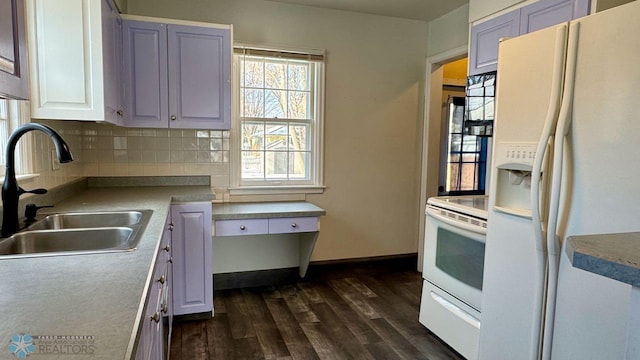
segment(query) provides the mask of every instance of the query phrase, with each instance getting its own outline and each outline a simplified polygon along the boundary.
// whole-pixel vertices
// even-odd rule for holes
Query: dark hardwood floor
[[[214,295],[215,316],[207,320],[177,322],[174,326],[171,350],[171,360],[218,359],[442,359],[463,359],[418,322],[421,287],[421,275],[414,271],[391,271],[383,267],[363,263],[359,265],[323,267],[319,270],[310,267],[308,277],[296,283],[276,286],[216,291]]]

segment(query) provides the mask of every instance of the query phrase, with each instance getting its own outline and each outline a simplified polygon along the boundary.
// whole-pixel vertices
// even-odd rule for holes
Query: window
[[[29,102],[25,101],[11,100],[0,99],[0,177],[4,177],[6,156],[5,152],[8,139],[10,135],[17,127],[30,121],[29,110]],[[30,154],[31,142],[30,137],[26,136],[20,140],[16,148],[15,158],[16,174],[25,174],[30,172],[32,167],[32,162],[29,156],[23,154]]]
[[[236,177],[235,185],[242,187],[315,187],[320,186],[322,167],[321,161],[323,90],[323,55],[317,54],[268,50],[242,47],[236,49],[234,59],[237,71],[238,94],[237,111],[238,116],[236,149],[238,149]]]
[[[444,151],[442,155],[441,168],[441,175],[439,190],[439,195],[484,194],[488,148],[488,138],[468,134],[464,126],[463,116],[465,109],[465,97],[449,96],[446,105],[447,115],[445,119],[446,138]]]

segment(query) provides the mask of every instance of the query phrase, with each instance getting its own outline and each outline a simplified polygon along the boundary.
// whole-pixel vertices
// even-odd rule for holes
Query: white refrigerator
[[[576,235],[640,231],[640,0],[567,23],[501,42],[499,51],[495,129],[484,272],[479,358],[484,360],[517,359],[625,359],[631,286],[571,267],[564,248],[566,237]]]

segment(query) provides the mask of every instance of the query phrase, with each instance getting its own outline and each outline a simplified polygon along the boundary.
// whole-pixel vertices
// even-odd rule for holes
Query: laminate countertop
[[[293,202],[274,202],[252,203],[236,203],[214,204],[212,216],[214,220],[251,219],[264,218],[293,217],[316,217],[325,215],[325,210],[311,203],[302,201],[295,201]]]
[[[0,317],[0,359],[17,359],[8,349],[11,341],[25,334],[31,335],[38,358],[55,359],[130,359],[133,355],[138,334],[159,245],[172,202],[212,201],[215,197],[209,185],[133,186],[124,182],[116,187],[89,187],[56,204],[54,209],[42,209],[38,219],[46,214],[44,210],[52,210],[51,213],[75,211],[153,210],[138,247],[135,251],[112,253],[5,259],[0,258],[0,307],[3,311]]]
[[[638,287],[640,284],[640,232],[634,232],[632,233],[626,233],[578,236],[569,237],[566,249],[568,255],[574,267],[594,273]]]

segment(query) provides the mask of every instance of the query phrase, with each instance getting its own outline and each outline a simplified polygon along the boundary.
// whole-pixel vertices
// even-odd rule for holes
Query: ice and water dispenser
[[[498,211],[524,217],[531,218],[531,179],[532,169],[537,148],[537,143],[531,142],[500,142],[494,145],[495,156],[494,159],[494,170],[497,182],[494,208]]]

